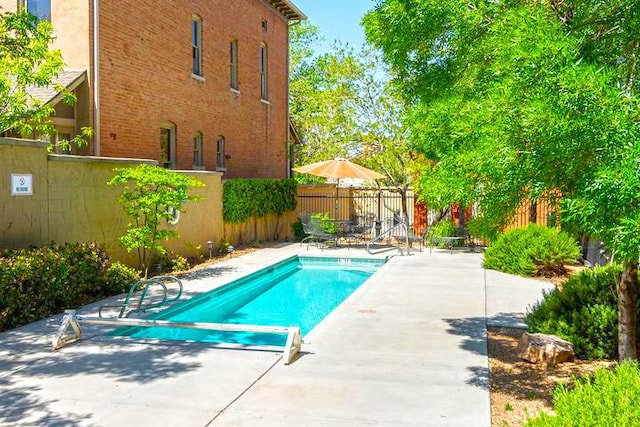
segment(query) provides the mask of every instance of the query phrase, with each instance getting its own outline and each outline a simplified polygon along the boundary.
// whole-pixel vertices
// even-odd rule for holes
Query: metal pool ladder
[[[102,313],[103,309],[119,309],[118,318],[127,318],[132,314],[138,312],[144,312],[151,309],[161,307],[176,301],[181,297],[183,290],[182,282],[176,277],[172,276],[156,276],[149,279],[144,279],[132,284],[130,289],[123,303],[118,305],[104,305],[99,308],[98,314],[100,318],[104,317]],[[177,284],[177,291],[174,296],[169,296],[170,292],[168,284]],[[161,296],[158,299],[157,290],[158,288]],[[145,304],[145,300],[150,301]]]

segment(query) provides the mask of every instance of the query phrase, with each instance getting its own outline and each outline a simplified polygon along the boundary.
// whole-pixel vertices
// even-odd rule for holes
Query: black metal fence
[[[419,225],[426,221],[426,217],[421,219],[421,210],[416,208],[416,201],[413,191],[409,190],[404,196],[396,190],[384,188],[342,188],[336,189],[335,186],[320,185],[318,186],[300,186],[298,194],[298,212],[317,213],[325,213],[337,220],[347,220],[356,221],[361,224],[374,225],[377,221],[381,233],[396,224],[405,216],[409,224]]]

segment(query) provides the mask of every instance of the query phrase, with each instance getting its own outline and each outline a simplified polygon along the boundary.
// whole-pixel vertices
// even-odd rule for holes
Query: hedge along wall
[[[225,240],[234,245],[247,244],[254,240],[264,241],[275,240],[289,240],[293,239],[292,224],[298,219],[295,210],[297,199],[297,185],[293,179],[232,179],[224,183],[223,208],[223,216],[225,223]]]
[[[118,239],[124,232],[129,221],[117,200],[122,189],[105,185],[114,174],[113,169],[154,161],[76,156],[48,155],[45,144],[41,142],[0,138],[0,249],[23,248],[32,245],[41,245],[53,241],[57,243],[94,241],[101,244],[113,258],[134,265],[137,261],[135,254],[128,254],[120,245]],[[168,248],[184,256],[208,253],[206,241],[219,241],[223,236],[221,173],[214,172],[186,171],[204,183],[205,187],[195,190],[203,199],[186,205],[178,223],[175,227],[181,237],[164,243]],[[11,196],[11,174],[32,175],[32,195]]]

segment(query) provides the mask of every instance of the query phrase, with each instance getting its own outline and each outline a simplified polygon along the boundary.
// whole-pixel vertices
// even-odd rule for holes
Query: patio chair
[[[356,217],[356,220],[349,226],[345,237],[349,241],[355,241],[357,247],[358,242],[362,242],[364,244],[368,239],[374,226],[375,222],[375,216],[372,214],[367,214],[365,215]]]
[[[311,217],[308,213],[304,212],[300,214],[300,218],[304,233],[307,235],[303,238],[300,243],[301,247],[306,241],[307,243],[312,239],[312,235],[311,222],[310,224]]]
[[[301,246],[305,241],[307,244],[307,250],[311,244],[316,243],[322,250],[331,241],[337,244],[337,235],[334,233],[330,233],[325,230],[324,224],[326,221],[312,215],[306,213],[300,214],[303,230],[308,236],[301,241]]]

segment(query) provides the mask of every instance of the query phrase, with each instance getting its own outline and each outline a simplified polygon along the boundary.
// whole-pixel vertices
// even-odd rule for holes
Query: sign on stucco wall
[[[26,195],[33,195],[32,180],[32,174],[11,174],[11,193],[13,196]]]

